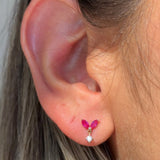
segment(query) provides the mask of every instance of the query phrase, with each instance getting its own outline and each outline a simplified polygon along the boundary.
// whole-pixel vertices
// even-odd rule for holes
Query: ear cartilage
[[[98,120],[94,120],[91,124],[90,126],[89,124],[86,120],[82,120],[82,123],[83,127],[87,129],[88,130],[88,134],[90,134],[86,137],[86,141],[87,139],[88,143],[91,143],[93,139],[91,134],[92,134],[93,129],[95,129],[96,128],[98,124]]]

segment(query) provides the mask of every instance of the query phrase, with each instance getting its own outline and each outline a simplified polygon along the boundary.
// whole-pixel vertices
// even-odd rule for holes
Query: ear
[[[96,77],[92,68],[88,66],[93,62],[88,59],[88,50],[86,28],[84,24],[79,10],[75,4],[70,0],[32,0],[24,15],[21,28],[21,42],[22,48],[30,68],[36,89],[39,100],[46,113],[58,126],[62,131],[62,132],[73,140],[80,144],[90,146],[95,146],[107,140],[113,132],[114,128],[112,117],[108,106],[104,102],[101,90],[101,86],[98,81],[99,77]],[[88,134],[88,132],[81,123],[82,119],[86,119],[89,123],[97,119],[99,122],[98,126],[92,131],[92,136],[94,140],[90,143],[87,142],[85,138]]]

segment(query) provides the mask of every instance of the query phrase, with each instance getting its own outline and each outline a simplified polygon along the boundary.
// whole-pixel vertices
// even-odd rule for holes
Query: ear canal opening
[[[101,92],[101,90],[97,82],[92,79],[91,78],[92,84],[90,84],[86,83],[87,88],[91,91],[96,92]]]
[[[58,73],[62,79],[68,83],[72,84],[77,83],[81,83],[85,84],[87,88],[91,91],[96,92],[100,92],[101,90],[97,82],[90,77],[87,71],[86,66],[86,60],[88,52],[88,45],[87,41],[88,41],[86,36],[84,36],[77,42],[73,46],[70,51],[70,54],[68,55],[64,58],[63,57],[64,61],[61,65],[61,70],[58,71]]]

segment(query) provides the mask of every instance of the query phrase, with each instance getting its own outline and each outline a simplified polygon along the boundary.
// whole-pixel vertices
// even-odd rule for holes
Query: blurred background
[[[0,0],[0,83],[2,79],[2,70],[3,64],[5,64],[4,60],[3,59],[4,56],[6,55],[7,43],[9,36],[9,24],[12,18],[12,16],[14,13],[14,9],[13,9],[17,0]]]

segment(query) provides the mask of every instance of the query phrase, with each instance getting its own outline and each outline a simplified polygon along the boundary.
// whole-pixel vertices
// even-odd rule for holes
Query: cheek
[[[155,72],[155,76],[156,75],[160,76],[159,72],[159,68],[156,67],[159,67],[160,55],[159,53],[160,49],[160,1],[155,1],[157,2],[153,3],[153,6],[147,7],[152,9],[148,9],[147,16],[146,15],[144,22],[143,20],[142,26],[138,27],[140,28],[138,32],[140,33],[140,38],[141,36],[140,42],[143,42],[144,50],[146,57],[149,58],[149,62],[150,62],[152,69],[153,67],[153,72]]]
[[[110,106],[114,121],[115,131],[111,138],[110,139],[111,148],[115,151],[118,146],[120,148],[120,152],[126,150],[127,147],[128,149],[128,144],[130,141],[130,139],[136,139],[134,134],[136,129],[137,111],[136,106],[134,101],[131,97],[129,91],[127,87],[126,81],[127,81],[123,76],[123,70],[122,70],[119,68],[115,73],[112,83],[108,93],[106,93],[107,97],[106,100],[106,104],[110,105]],[[109,82],[109,81],[105,83],[107,83],[111,83],[111,81]],[[109,102],[109,103],[107,102],[108,100]]]
[[[112,79],[111,77],[106,80],[106,87],[108,84],[108,88],[104,94],[106,96],[105,101],[106,99],[106,104],[109,105],[112,113],[115,125],[115,131],[120,132],[118,133],[122,134],[126,133],[126,130],[131,130],[129,129],[133,127],[133,124],[135,124],[135,120],[137,119],[137,112],[141,112],[140,111],[136,105],[136,101],[133,98],[130,91],[129,90],[129,86],[126,81],[130,81],[126,79],[126,77],[122,74],[125,72],[121,67],[117,67],[117,68],[118,69],[114,70],[114,74],[112,74]]]

